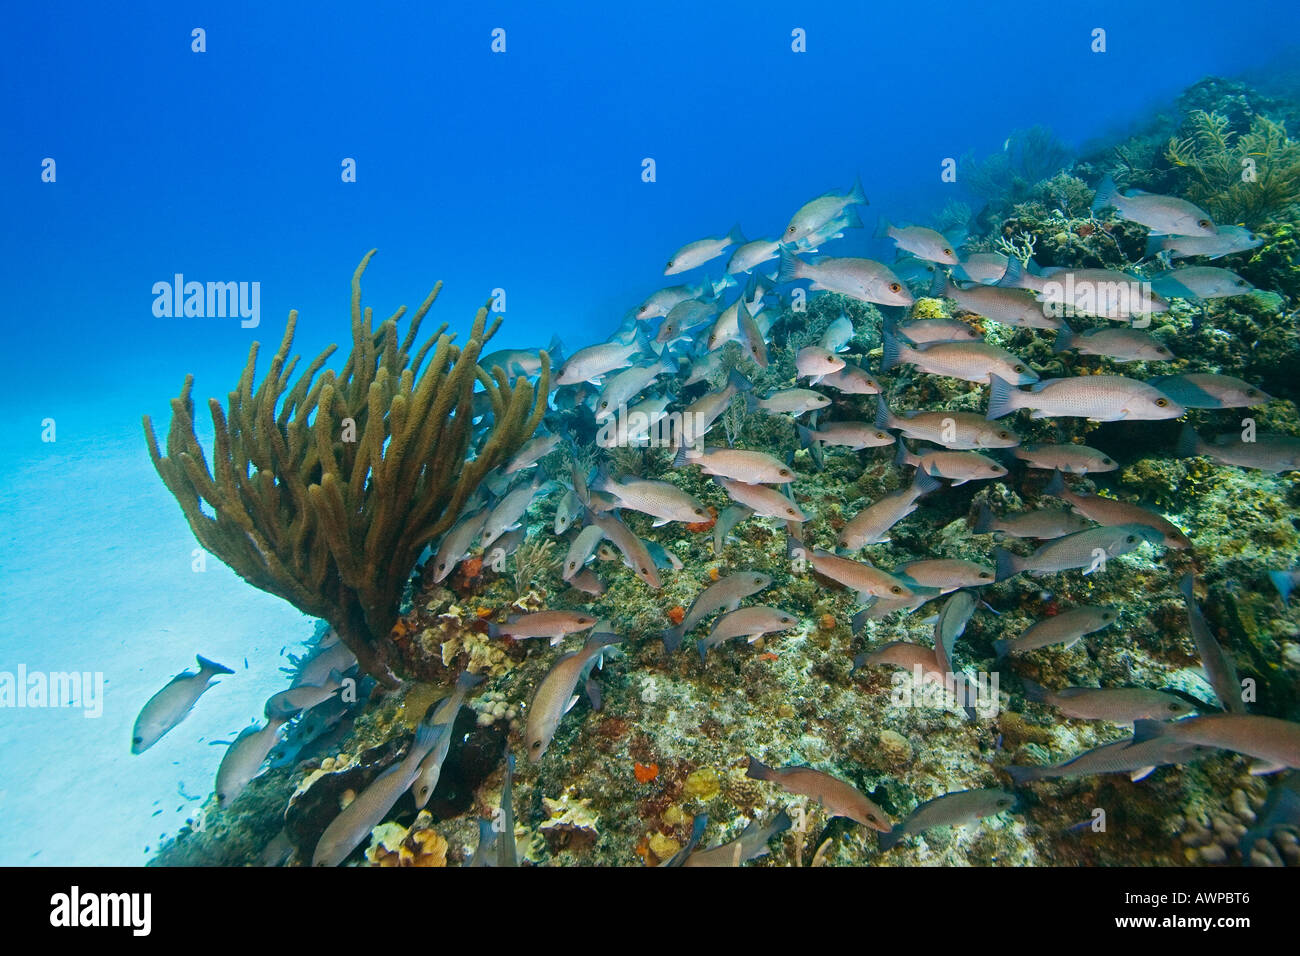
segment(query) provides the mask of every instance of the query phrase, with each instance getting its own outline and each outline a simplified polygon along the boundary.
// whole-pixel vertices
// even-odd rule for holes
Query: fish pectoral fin
[[[568,713],[576,704],[580,698],[580,695],[575,695],[570,698],[564,709],[564,713]]]
[[[564,635],[555,635],[550,638],[549,641],[550,646],[555,646],[561,643],[563,640]]]
[[[763,632],[750,635],[746,638],[747,643],[751,644],[763,637]]]
[[[1157,768],[1153,765],[1135,769],[1130,774],[1130,778],[1132,782],[1138,782],[1144,779],[1152,773]]]

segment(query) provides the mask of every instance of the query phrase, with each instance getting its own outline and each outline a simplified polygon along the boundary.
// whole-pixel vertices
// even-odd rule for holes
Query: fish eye
[[[1198,225],[1202,228],[1209,228],[1211,224],[1209,220],[1203,219],[1198,221]]]
[[[877,823],[879,822],[874,814],[869,813],[866,817],[869,822],[873,823]]]
[[[996,434],[998,438],[1006,439],[1010,438],[1010,434],[1005,431],[1000,431]]]
[[[1171,712],[1177,712],[1180,708],[1179,702],[1171,702],[1168,706],[1168,710]]]
[[[978,576],[983,579],[991,577],[990,573],[986,571],[981,571]]]
[[[537,740],[532,742],[531,749],[535,750],[541,747],[541,740]]]
[[[1102,462],[1106,465],[1110,465],[1115,464],[1113,460],[1107,457],[1103,457]]]
[[[138,744],[143,743],[143,737],[139,736],[133,737],[133,743]]]
[[[1133,535],[1126,536],[1126,543],[1134,543],[1137,541],[1137,537]]]
[[[796,513],[794,509],[792,508],[787,508],[786,510],[787,514],[793,517]]]
[[[698,516],[703,516],[705,512],[701,509],[696,508],[693,513]]]
[[[1169,403],[1167,399],[1163,398],[1158,398],[1155,402],[1156,406],[1162,408],[1166,407]]]
[[[889,288],[890,292],[898,293],[901,289],[901,285],[895,281],[894,283],[890,283]]]
[[[757,577],[757,575],[754,579],[754,583],[757,585],[762,585],[763,581],[762,577]]]
[[[1026,371],[1025,366],[1018,364],[1012,367],[1014,372],[1020,373]]]
[[[1260,393],[1254,388],[1246,390],[1245,394],[1249,397],[1255,397]]]
[[[944,255],[950,256],[954,255],[951,249],[946,247],[941,250]]]
[[[643,566],[640,570],[642,574],[647,574],[649,573],[648,569]]]
[[[890,588],[892,594],[901,594],[902,590],[901,586],[895,585]]]

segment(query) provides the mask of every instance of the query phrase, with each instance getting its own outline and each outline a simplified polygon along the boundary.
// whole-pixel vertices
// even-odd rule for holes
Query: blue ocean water
[[[146,412],[165,430],[169,399],[192,371],[200,401],[231,387],[254,340],[263,342],[263,370],[291,308],[300,310],[297,351],[309,355],[347,336],[348,279],[364,252],[378,247],[363,290],[379,316],[420,301],[436,279],[447,280],[433,317],[462,330],[493,289],[506,290],[505,322],[495,347],[591,342],[610,334],[629,308],[663,283],[662,262],[683,242],[740,224],[749,238],[776,234],[794,209],[815,194],[863,180],[874,216],[920,221],[963,193],[939,178],[943,158],[998,151],[1011,132],[1041,122],[1072,147],[1141,123],[1193,81],[1275,64],[1300,23],[1293,3],[1257,2],[1241,17],[1207,1],[1158,6],[1109,2],[1058,11],[1033,3],[880,6],[853,3],[635,6],[498,4],[480,10],[377,3],[361,8],[310,4],[137,4],[129,10],[83,4],[11,10],[0,43],[0,198],[5,337],[0,424],[0,669],[103,671],[107,682],[103,717],[53,710],[0,710],[0,863],[135,863],[207,793],[221,750],[205,743],[230,737],[254,717],[277,676],[281,650],[310,636],[312,623],[280,601],[249,588],[213,559],[201,575],[191,569],[193,538],[146,458],[139,421]],[[199,652],[236,668],[180,728],[144,756],[128,754],[130,724],[143,700]],[[260,312],[255,329],[235,318],[157,317],[154,286],[179,274],[189,280],[258,283]],[[48,826],[51,800],[76,801],[78,832]],[[869,228],[847,239],[839,254],[880,252]],[[1107,52],[1090,51],[1093,29],[1106,30]],[[807,52],[791,51],[794,29],[806,30]],[[656,182],[642,181],[644,159],[655,160]],[[505,30],[505,53],[490,49],[496,28]],[[204,30],[205,52],[192,50],[194,28]],[[346,161],[355,161],[356,182],[343,181]]]

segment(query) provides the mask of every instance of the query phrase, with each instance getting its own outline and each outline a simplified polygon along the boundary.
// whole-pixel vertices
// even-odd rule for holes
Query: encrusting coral
[[[545,411],[550,358],[542,351],[540,378],[535,388],[521,375],[512,384],[500,368],[487,372],[476,364],[484,344],[498,330],[499,317],[487,328],[488,307],[479,309],[463,349],[453,345],[445,323],[412,355],[420,324],[442,288],[440,281],[414,314],[400,344],[396,327],[407,307],[372,329],[372,309],[360,307],[360,279],[372,255],[371,249],[353,275],[351,303],[353,350],[340,375],[323,368],[337,346],[324,350],[289,387],[299,357],[288,358],[298,314],[293,310],[267,376],[254,391],[254,368],[259,346],[254,342],[239,384],[229,395],[228,412],[213,398],[209,402],[216,437],[211,469],[195,434],[191,374],[174,400],[165,456],[161,454],[149,416],[143,420],[151,458],[162,480],[177,499],[197,540],[253,586],[281,597],[305,613],[327,620],[369,673],[389,684],[388,639],[397,618],[403,589],[424,547],[448,529],[487,472],[510,457],[532,435]],[[469,459],[475,382],[480,383],[490,402],[494,424],[481,448]]]

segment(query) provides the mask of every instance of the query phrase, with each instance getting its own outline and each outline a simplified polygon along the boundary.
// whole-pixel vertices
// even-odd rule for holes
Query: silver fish
[[[1089,446],[1070,444],[1036,444],[1018,446],[1012,452],[1015,457],[1025,461],[1033,468],[1056,470],[1073,474],[1087,474],[1114,471],[1118,466],[1117,462],[1103,452]]]
[[[1057,472],[1044,490],[1045,494],[1056,496],[1069,503],[1076,511],[1092,521],[1105,526],[1113,526],[1125,524],[1142,524],[1154,529],[1160,534],[1160,544],[1166,548],[1181,549],[1191,548],[1192,542],[1183,532],[1162,516],[1140,506],[1104,496],[1079,494],[1066,487],[1062,472]]]
[[[905,600],[914,597],[915,591],[905,581],[868,563],[849,560],[819,549],[814,549],[809,560],[816,572],[858,593],[860,600],[865,600],[871,596],[894,600]]]
[[[805,766],[793,766],[772,769],[749,755],[748,777],[774,783],[788,792],[807,796],[821,804],[830,817],[845,817],[871,829],[886,832],[894,825],[886,813],[871,800],[851,785],[828,774]]]
[[[625,561],[633,573],[653,589],[658,589],[662,583],[655,563],[644,541],[627,528],[617,516],[606,514],[594,514],[591,519],[593,523],[600,527],[604,534],[622,554]]]
[[[1098,186],[1092,208],[1094,214],[1106,207],[1113,207],[1121,217],[1145,226],[1154,233],[1178,236],[1213,237],[1217,235],[1216,226],[1208,214],[1194,204],[1177,197],[1152,194],[1136,191],[1127,197],[1119,191],[1111,177],[1107,175]]]
[[[596,524],[589,524],[583,528],[573,540],[566,556],[563,572],[563,580],[570,581],[579,573],[604,536],[604,529]]]
[[[1023,361],[1008,351],[984,342],[938,342],[922,346],[912,346],[886,331],[883,336],[882,372],[901,364],[910,364],[924,372],[988,385],[991,379],[1006,379],[1019,384],[1030,384],[1038,381],[1038,375]]]
[[[583,612],[568,610],[543,610],[535,612],[509,616],[506,624],[489,623],[489,636],[493,638],[509,636],[517,640],[536,637],[547,637],[552,645],[559,644],[565,636],[587,630],[597,623],[596,617]]]
[[[808,377],[814,385],[820,383],[824,377],[844,369],[846,363],[833,352],[819,346],[808,346],[798,351],[795,361],[798,378]]]
[[[970,325],[957,319],[944,318],[914,320],[895,326],[893,331],[906,340],[918,346],[944,342],[974,342],[980,340],[980,336]]]
[[[620,642],[622,638],[610,633],[594,633],[582,649],[566,654],[559,659],[538,685],[528,708],[524,737],[528,761],[536,764],[547,750],[563,717],[578,700],[575,690],[578,684],[599,661],[611,645]]]
[[[1005,476],[1008,469],[992,459],[973,451],[927,450],[917,453],[910,452],[899,437],[896,464],[916,467],[918,471],[936,477],[951,479],[953,488],[973,480],[985,480]]]
[[[788,830],[792,824],[787,812],[782,809],[768,824],[763,824],[755,817],[736,839],[707,849],[696,850],[688,855],[682,863],[683,867],[707,867],[738,866],[744,862],[764,856],[769,852],[768,845],[772,838]]]
[[[1135,724],[1133,741],[1135,745],[1151,739],[1166,738],[1184,743],[1227,750],[1253,757],[1258,761],[1251,768],[1251,774],[1264,774],[1287,768],[1300,768],[1300,723],[1271,717],[1245,714],[1229,713],[1199,716],[1169,723],[1139,719]]]
[[[999,789],[983,789],[949,793],[921,804],[904,820],[880,836],[879,843],[881,851],[888,851],[906,837],[914,836],[934,827],[964,825],[1011,810],[1017,803],[1015,794]]]
[[[439,704],[430,722],[439,729],[436,742],[421,762],[416,776],[410,787],[417,810],[424,807],[436,789],[452,740],[452,731],[466,696],[471,689],[486,679],[484,674],[472,674],[467,671],[460,675],[451,696]]]
[[[1216,409],[1262,405],[1272,400],[1272,396],[1242,380],[1231,376],[1209,373],[1188,373],[1183,375],[1165,376],[1152,379],[1147,382],[1186,408]]]
[[[729,274],[749,272],[758,266],[778,258],[781,240],[774,240],[761,239],[744,243],[734,250],[725,268],[725,272]]]
[[[1049,540],[1087,529],[1092,524],[1082,516],[1067,510],[1043,508],[996,517],[986,501],[980,501],[977,506],[977,516],[971,531],[976,534],[1003,534],[1011,537]]]
[[[566,489],[557,504],[554,519],[554,533],[558,536],[564,534],[580,514],[583,506],[574,489]]]
[[[676,485],[666,481],[643,479],[627,476],[619,483],[603,474],[592,487],[596,490],[615,496],[620,506],[655,517],[654,526],[658,527],[673,521],[695,523],[708,520],[709,516],[703,503]]]
[[[709,649],[735,637],[744,637],[751,643],[766,634],[787,631],[800,625],[798,618],[780,609],[768,606],[752,606],[738,609],[725,614],[716,621],[708,636],[699,640],[696,645],[702,660]]]
[[[853,324],[847,313],[842,312],[839,316],[828,325],[819,340],[818,345],[822,348],[833,353],[843,351],[848,345],[854,334]]]
[[[911,484],[891,492],[858,513],[843,526],[837,542],[840,548],[850,551],[857,551],[869,545],[888,543],[887,534],[893,526],[916,510],[920,497],[939,488],[941,484],[928,474],[918,470]]]
[[[502,474],[509,475],[534,466],[543,457],[555,449],[561,441],[560,435],[550,434],[535,437],[524,444],[520,449],[502,468]]]
[[[134,724],[131,750],[133,754],[143,753],[185,718],[198,700],[211,687],[210,681],[218,675],[235,673],[232,669],[201,657],[196,656],[199,668],[196,674],[184,671],[177,675],[148,701],[141,710]]]
[[[597,380],[609,373],[625,368],[633,363],[633,357],[640,353],[651,352],[650,345],[643,332],[638,331],[637,336],[631,343],[625,344],[614,342],[601,343],[583,348],[573,353],[554,379],[555,386],[577,384],[581,382]]]
[[[937,263],[949,265],[957,265],[959,261],[953,249],[953,244],[944,236],[935,230],[919,226],[898,227],[885,224],[884,234],[895,241],[899,249],[907,251],[920,258]]]
[[[910,562],[895,569],[894,573],[926,588],[934,588],[945,594],[961,588],[985,586],[994,583],[994,568],[979,563],[962,559],[935,558]]]
[[[894,443],[894,436],[878,427],[865,422],[837,421],[822,424],[818,430],[814,431],[796,423],[796,429],[805,445],[815,442],[830,446],[845,447],[856,450],[872,447],[883,447]]]
[[[1020,436],[1007,427],[991,424],[984,416],[970,412],[942,410],[930,411],[914,411],[895,416],[883,397],[877,402],[876,427],[898,430],[906,437],[926,441],[956,450],[968,450],[980,448],[1009,448],[1019,444]]]
[[[316,685],[297,685],[273,695],[264,703],[264,714],[268,719],[277,718],[287,719],[303,711],[307,711],[338,694],[342,687],[344,679],[338,670],[332,670],[324,681]]]
[[[782,235],[782,243],[793,243],[810,235],[840,215],[848,206],[858,204],[868,204],[860,180],[856,180],[852,188],[846,194],[826,193],[806,203],[794,214]]]
[[[755,513],[763,516],[798,522],[807,521],[807,516],[795,502],[779,492],[764,485],[754,485],[715,476],[714,480],[724,489],[733,500],[751,509]]]
[[[1126,737],[1084,752],[1055,765],[1045,766],[1009,766],[1004,769],[1018,787],[1037,780],[1058,778],[1071,779],[1098,774],[1123,772],[1130,773],[1133,780],[1143,779],[1157,767],[1168,764],[1181,764],[1204,758],[1214,753],[1215,749],[1171,739],[1153,739],[1138,743]]]
[[[1100,328],[1077,333],[1063,326],[1055,339],[1054,347],[1056,351],[1075,350],[1081,355],[1104,356],[1116,361],[1169,361],[1176,358],[1169,348],[1146,332],[1133,328]]]
[[[993,373],[987,417],[993,421],[1019,409],[1032,409],[1031,418],[1060,417],[1077,417],[1100,421],[1139,420],[1158,420],[1181,417],[1186,410],[1163,393],[1146,383],[1114,375],[1088,375],[1047,380],[1037,383],[1028,392],[1016,389],[1012,383]]]
[[[822,378],[821,385],[834,388],[846,394],[880,394],[883,390],[881,385],[867,372],[855,364],[846,362],[845,367]]]
[[[1214,259],[1227,255],[1256,248],[1264,243],[1261,238],[1243,227],[1234,225],[1219,226],[1212,237],[1194,236],[1152,237],[1148,255],[1161,250],[1174,259],[1196,256],[1203,256]]]
[[[726,248],[732,245],[743,245],[746,241],[738,223],[725,236],[699,240],[688,243],[676,251],[666,265],[664,275],[671,275],[694,269],[720,256]]]
[[[661,374],[676,374],[679,365],[666,348],[659,359],[645,364],[632,366],[617,373],[610,377],[596,399],[594,414],[598,422],[613,415],[652,383]]]
[[[1046,311],[1034,293],[1023,289],[1005,288],[989,285],[976,285],[965,289],[948,279],[941,293],[954,301],[962,309],[980,315],[989,320],[1001,324],[1024,328],[1054,330],[1062,328],[1064,323],[1061,318]]]
[[[699,594],[688,609],[680,625],[662,634],[666,650],[671,652],[679,645],[682,637],[709,615],[720,609],[735,611],[743,599],[768,587],[772,580],[770,576],[757,571],[738,571],[716,581]]]
[[[270,718],[262,728],[249,727],[244,729],[228,748],[217,770],[214,791],[219,806],[228,807],[255,777],[275,744],[280,730],[288,718]]]
[[[1207,457],[1220,464],[1259,470],[1273,474],[1300,470],[1300,439],[1282,434],[1258,434],[1250,441],[1243,441],[1237,433],[1226,433],[1209,442],[1204,441],[1190,425],[1185,425],[1180,437],[1176,453],[1181,457]]]
[[[1180,589],[1185,600],[1190,631],[1202,661],[1205,672],[1221,706],[1229,713],[1245,713],[1246,709],[1242,697],[1242,687],[1234,661],[1224,650],[1214,635],[1196,603],[1194,593],[1194,576],[1190,572],[1180,580]]]
[[[1160,532],[1148,525],[1136,524],[1122,524],[1111,527],[1094,528],[1061,537],[1047,543],[1027,557],[1021,557],[999,548],[995,550],[998,583],[1024,571],[1039,574],[1052,573],[1080,568],[1091,569],[1104,567],[1104,561],[1132,551],[1145,542],[1156,544],[1162,540]]]
[[[1167,299],[1173,297],[1201,300],[1244,295],[1256,290],[1252,284],[1230,270],[1207,266],[1187,266],[1154,276],[1151,281],[1154,290]]]
[[[1077,607],[1037,622],[1029,627],[1015,640],[996,640],[993,646],[999,658],[1059,644],[1068,649],[1086,635],[1109,626],[1117,621],[1119,616],[1116,608],[1100,606]]]
[[[506,532],[522,527],[521,520],[534,499],[541,490],[545,482],[543,476],[538,475],[532,482],[521,484],[506,494],[492,509],[486,517],[480,539],[480,547],[485,550]]]
[[[809,389],[792,388],[775,392],[763,399],[758,399],[750,393],[746,393],[746,402],[748,409],[752,412],[758,408],[772,414],[789,414],[796,417],[814,409],[823,408],[830,404],[830,399],[818,392]]]
[[[739,503],[730,505],[723,510],[716,520],[714,527],[714,554],[720,556],[729,538],[730,532],[736,525],[754,514],[753,509]]]
[[[1194,712],[1193,706],[1175,695],[1148,688],[1136,687],[1112,688],[1069,687],[1056,691],[1049,690],[1026,678],[1022,678],[1028,698],[1054,706],[1065,717],[1087,720],[1102,720],[1117,724],[1132,724],[1139,719],[1171,720],[1183,717]]]
[[[805,279],[812,280],[811,290],[839,293],[860,301],[897,306],[909,306],[915,301],[913,295],[896,275],[885,265],[874,260],[862,258],[827,258],[815,265],[798,259],[786,245],[781,247],[781,265],[777,282],[785,283]]]
[[[772,456],[764,452],[739,449],[709,447],[699,451],[683,445],[674,462],[674,468],[681,468],[688,464],[698,465],[704,474],[723,477],[750,484],[782,484],[794,481],[796,476],[793,471]]]
[[[421,724],[412,743],[403,759],[380,774],[334,818],[321,835],[313,854],[312,866],[337,866],[359,845],[384,818],[415,779],[422,761],[436,743],[440,731],[431,724]]]

